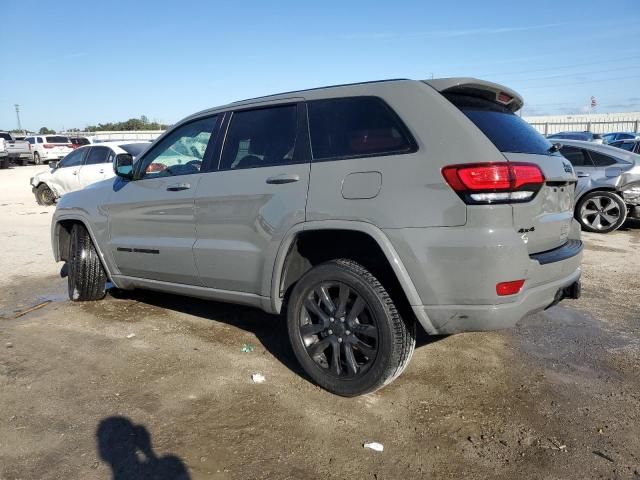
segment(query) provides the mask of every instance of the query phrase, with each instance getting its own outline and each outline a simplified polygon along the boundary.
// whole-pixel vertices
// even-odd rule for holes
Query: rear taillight
[[[534,164],[509,162],[495,162],[497,163],[466,164],[447,166],[442,169],[442,174],[449,185],[467,204],[484,204],[525,202],[531,200],[544,184],[545,178],[539,167]]]
[[[512,295],[516,294],[520,292],[524,284],[525,280],[516,280],[514,281],[503,282],[496,284],[496,292],[498,296],[503,296]]]

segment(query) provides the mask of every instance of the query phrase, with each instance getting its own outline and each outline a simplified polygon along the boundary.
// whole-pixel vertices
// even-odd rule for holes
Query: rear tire
[[[33,157],[33,161],[35,165],[39,165],[42,163],[41,158],[38,152],[34,152]]]
[[[327,262],[314,267],[302,276],[293,289],[288,304],[287,320],[289,337],[296,357],[307,374],[321,387],[335,394],[348,397],[360,395],[374,391],[393,381],[404,369],[411,358],[415,345],[415,322],[412,317],[408,322],[402,318],[390,296],[380,282],[364,267],[349,259],[341,259]]]
[[[577,204],[575,212],[575,217],[581,225],[583,230],[598,233],[609,233],[615,231],[625,222],[627,215],[627,209],[624,200],[618,195],[612,192],[606,191],[594,191],[583,196]]]
[[[105,297],[106,293],[106,288],[107,276],[94,245],[86,229],[83,225],[77,223],[72,226],[70,242],[71,240],[70,257],[68,260],[68,290],[69,298],[73,301],[92,301],[99,300]]]
[[[42,183],[36,188],[35,193],[35,197],[38,204],[42,206],[49,206],[55,204],[55,196],[53,192],[46,184]]]

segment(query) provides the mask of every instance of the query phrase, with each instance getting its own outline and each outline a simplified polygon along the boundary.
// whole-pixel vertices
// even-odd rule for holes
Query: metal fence
[[[624,132],[640,132],[640,120],[622,120],[620,121],[589,121],[567,122],[530,122],[530,124],[540,132],[545,135],[566,131],[589,131],[595,133]]]

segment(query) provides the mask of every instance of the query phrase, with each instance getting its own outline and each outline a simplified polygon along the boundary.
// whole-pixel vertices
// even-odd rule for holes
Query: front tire
[[[583,196],[576,206],[576,218],[579,222],[584,230],[597,233],[609,233],[615,231],[625,222],[627,215],[626,205],[623,199],[618,195],[612,192],[606,191],[594,191]]]
[[[83,225],[77,223],[72,226],[70,242],[71,241],[70,253],[68,261],[68,290],[69,298],[73,301],[92,301],[99,300],[105,297],[107,277],[97,252],[89,234]]]
[[[403,371],[410,359],[415,346],[415,320],[406,321],[400,315],[394,303],[384,287],[367,269],[355,262],[347,259],[328,261],[306,272],[295,286],[289,300],[287,317],[288,331],[293,350],[302,367],[317,384],[334,394],[350,397],[372,392],[391,382]]]
[[[36,188],[35,193],[36,200],[39,205],[44,206],[49,206],[55,204],[55,196],[53,192],[46,184],[42,183]]]
[[[34,152],[33,156],[33,160],[35,165],[39,165],[42,163],[41,158],[38,152]]]

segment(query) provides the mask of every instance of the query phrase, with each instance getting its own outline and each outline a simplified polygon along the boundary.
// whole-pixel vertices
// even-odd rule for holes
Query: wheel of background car
[[[39,205],[45,206],[49,206],[55,204],[55,196],[53,192],[46,184],[42,183],[36,188],[35,193],[36,200]]]
[[[41,163],[41,158],[38,152],[34,152],[33,156],[33,160],[35,165],[40,165]]]
[[[90,301],[103,299],[106,293],[106,285],[107,277],[96,250],[89,234],[83,225],[77,223],[73,225],[71,232],[71,245],[68,262],[68,292],[69,298],[73,301]]]
[[[620,196],[612,192],[604,191],[594,191],[583,196],[576,207],[576,218],[580,223],[583,229],[590,232],[603,233],[607,233],[615,231],[625,222],[627,214],[626,204]]]
[[[309,376],[320,386],[333,393],[344,396],[354,396],[374,391],[395,379],[404,369],[412,355],[415,344],[415,322],[403,320],[386,290],[370,272],[356,262],[345,259],[339,259],[318,265],[304,274],[294,287],[289,299],[287,320],[289,337],[296,357]]]

